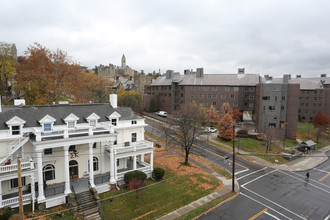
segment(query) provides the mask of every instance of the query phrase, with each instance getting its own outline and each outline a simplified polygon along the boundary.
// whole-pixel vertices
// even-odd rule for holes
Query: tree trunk
[[[186,152],[185,156],[185,160],[184,164],[187,165],[188,165],[189,153],[186,149],[185,154]]]

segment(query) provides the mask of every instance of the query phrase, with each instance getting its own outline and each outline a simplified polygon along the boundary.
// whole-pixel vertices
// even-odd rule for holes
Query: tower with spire
[[[126,59],[124,53],[121,60],[121,67],[124,68],[126,67]]]

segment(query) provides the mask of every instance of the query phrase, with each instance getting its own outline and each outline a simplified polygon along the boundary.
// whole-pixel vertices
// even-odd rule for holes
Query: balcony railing
[[[148,141],[142,140],[144,141],[134,142],[129,143],[129,146],[125,146],[125,144],[115,145],[113,145],[114,149],[114,155],[121,154],[132,152],[138,152],[143,150],[152,149],[153,149],[153,143]],[[110,148],[111,147],[107,146],[106,150],[109,154],[110,152]]]
[[[17,169],[17,164],[12,164],[8,165],[0,166],[0,174],[16,171],[17,171],[18,167]],[[21,169],[23,170],[30,169],[34,169],[34,163],[32,162],[22,162],[21,165]]]
[[[18,207],[19,201],[19,197],[17,196],[18,197],[14,197],[7,199],[3,200],[2,203],[2,207],[10,206],[14,206],[12,205],[16,206],[17,205]],[[29,201],[31,201],[31,194],[27,194],[23,195],[23,203]]]
[[[48,131],[44,132],[41,128],[34,128],[34,133],[36,137],[36,141],[44,141],[58,139],[77,137],[84,136],[88,136],[101,134],[114,133],[114,129],[113,126],[105,124],[100,124],[95,127],[87,126],[86,125],[77,127],[77,128],[72,129],[66,128],[57,128],[55,127],[52,131]]]

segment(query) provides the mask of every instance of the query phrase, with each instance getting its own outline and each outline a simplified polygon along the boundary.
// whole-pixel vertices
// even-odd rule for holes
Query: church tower
[[[124,68],[126,67],[126,59],[124,53],[121,60],[121,67]]]

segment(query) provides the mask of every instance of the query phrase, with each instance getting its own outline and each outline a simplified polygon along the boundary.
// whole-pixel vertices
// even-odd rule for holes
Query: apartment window
[[[310,91],[305,92],[308,94],[310,94]]]
[[[254,107],[254,103],[249,103],[249,108],[253,108]]]
[[[20,135],[20,126],[12,126],[12,135]]]
[[[273,89],[273,91],[280,91],[279,88],[279,86],[274,86]]]
[[[93,148],[96,149],[97,147],[97,143],[95,143],[97,142],[93,143]]]
[[[298,109],[298,113],[301,113],[301,109]]]
[[[208,85],[207,87],[206,85],[204,88],[205,91],[208,91],[209,89]]]
[[[51,164],[49,164],[43,167],[43,179],[44,181],[53,180],[55,179],[55,166]]]
[[[302,94],[305,94],[305,91],[303,89]]]
[[[299,97],[299,100],[304,100],[304,98],[303,97]]]
[[[226,95],[224,94],[222,94],[221,97],[221,99],[226,99]]]
[[[250,90],[248,89],[250,88],[246,87],[244,88],[245,92],[248,92]]]
[[[115,118],[116,119],[111,119],[111,124],[114,126],[118,125],[117,124],[117,119]]]
[[[238,107],[238,102],[234,102],[233,105],[233,107]]]
[[[195,98],[195,95],[193,94],[192,93],[191,98]]]
[[[315,103],[313,103],[313,107],[316,107],[318,105]]]
[[[317,94],[317,91],[314,91],[314,94]]]
[[[93,171],[98,171],[99,169],[99,165],[98,158],[97,157],[93,157]],[[90,162],[88,159],[88,172],[90,172],[89,164]]]
[[[216,102],[212,102],[212,105],[215,106],[216,106]]]
[[[322,95],[323,93],[323,91],[319,91],[319,94]]]
[[[309,97],[306,97],[305,100],[308,101],[309,99]]]
[[[284,96],[282,96],[282,101],[286,100],[286,97]]]
[[[212,87],[212,91],[217,91],[217,87]]]
[[[264,96],[263,95],[262,100],[266,100],[269,101],[270,100],[270,96]]]
[[[247,94],[246,93],[244,98],[247,99],[248,99],[249,95]]]
[[[200,94],[200,98],[203,98],[203,94]]]
[[[304,106],[304,103],[301,103],[301,106]]]
[[[313,114],[316,114],[316,110],[313,110]]]
[[[305,109],[305,113],[308,113],[309,112],[308,109]]]
[[[238,92],[239,91],[239,87],[234,87],[234,92]]]
[[[254,92],[255,90],[255,88],[254,87],[250,87],[250,92]]]
[[[216,99],[217,97],[217,95],[215,94],[213,94],[213,98]]]
[[[131,142],[136,142],[137,140],[137,133],[132,133],[131,136]]]
[[[318,100],[317,99],[317,97],[314,97],[314,101]]]
[[[200,91],[203,91],[203,88],[205,87],[201,86],[199,88]]]
[[[318,107],[321,107],[323,105],[320,103],[319,102]]]
[[[45,124],[44,125],[44,131],[51,131],[51,124],[49,123]]]
[[[249,100],[254,100],[254,95],[249,95]]]
[[[208,94],[208,99],[211,99],[212,95],[210,94]]]
[[[167,96],[167,93],[164,93],[164,96]],[[182,95],[184,94],[180,94]],[[182,97],[183,97],[184,96],[182,96]]]
[[[234,99],[235,97],[234,93],[233,95],[232,93],[230,96],[230,99]]]
[[[249,105],[246,103],[244,103],[244,107],[247,107]]]
[[[44,149],[44,155],[52,155],[53,153],[53,149],[51,148],[47,148],[49,149]]]
[[[191,89],[191,91],[195,91],[195,86],[192,86]]]
[[[310,117],[310,121],[313,121],[313,117]]]
[[[276,123],[269,123],[268,127],[275,128],[276,128]]]
[[[269,110],[271,111],[275,110],[275,106],[269,106]]]
[[[319,97],[319,101],[323,100],[322,99],[322,97]]]
[[[230,87],[225,87],[225,91],[230,91]]]
[[[11,189],[16,188],[18,188],[18,178],[14,178],[16,179],[11,179],[10,182]],[[26,185],[25,178],[26,177],[22,177],[22,186],[25,186]]]
[[[183,94],[181,94],[181,97],[183,97]]]
[[[281,109],[282,111],[285,110],[284,106],[281,106]]]
[[[309,103],[306,103],[305,105],[306,107],[309,106]]]

